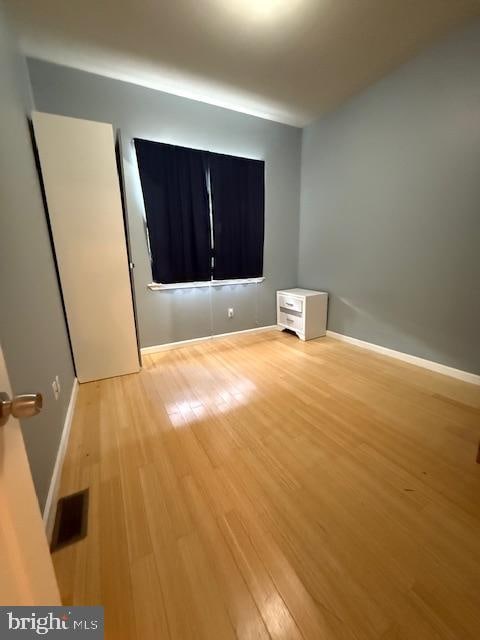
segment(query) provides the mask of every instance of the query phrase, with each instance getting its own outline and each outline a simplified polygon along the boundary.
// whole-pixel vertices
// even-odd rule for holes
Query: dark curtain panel
[[[206,154],[201,151],[138,139],[134,139],[146,213],[152,263],[153,281],[161,283],[189,282],[207,280],[211,279],[211,252],[209,202],[206,179]]]
[[[214,235],[214,279],[226,279],[256,277],[263,276],[264,214],[265,189],[264,184],[264,162],[231,156],[209,153],[209,159]]]

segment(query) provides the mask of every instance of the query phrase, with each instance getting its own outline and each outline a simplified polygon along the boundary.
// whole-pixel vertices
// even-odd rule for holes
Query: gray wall
[[[299,285],[330,291],[329,329],[475,373],[480,371],[480,21],[473,25],[416,58],[334,112],[307,127],[303,133],[299,273]]]
[[[0,337],[14,393],[41,392],[44,396],[44,408],[40,414],[22,424],[26,447],[40,505],[43,509],[51,478],[74,377],[70,353],[45,216],[34,161],[27,120],[31,105],[29,80],[25,61],[17,54],[0,6],[0,123],[1,135],[0,158],[0,271],[2,275],[0,313]],[[58,402],[53,399],[51,384],[56,374],[60,376],[62,391]]]
[[[37,110],[111,123],[120,130],[122,135],[129,224],[135,268],[134,276],[141,346],[146,346],[268,325],[275,324],[275,293],[277,289],[295,286],[297,277],[301,131],[295,128],[167,94],[127,83],[36,60],[29,60],[28,64]],[[133,147],[131,139],[137,137],[266,160],[266,223],[264,265],[265,282],[261,284],[227,286],[219,288],[153,292],[146,289],[152,279],[144,228],[144,209]],[[234,306],[234,319],[227,319],[227,308]]]

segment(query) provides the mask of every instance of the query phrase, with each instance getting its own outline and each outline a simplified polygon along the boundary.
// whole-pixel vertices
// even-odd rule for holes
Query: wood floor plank
[[[475,640],[480,637],[480,466],[475,461],[480,433],[480,388],[328,338],[303,343],[289,334],[273,331],[228,337],[146,356],[140,374],[81,385],[62,477],[60,495],[90,488],[90,523],[87,538],[52,554],[64,603],[105,605],[106,640],[185,640],[237,638],[241,640]]]
[[[212,638],[225,638],[225,640],[234,640],[235,633],[227,611],[226,605],[216,577],[197,533],[193,533],[179,539],[178,544],[180,553],[189,582],[190,588],[190,605],[195,608],[199,625],[196,632],[198,638],[205,640]]]
[[[136,629],[136,637],[146,640],[169,640],[171,636],[169,631],[162,590],[157,571],[154,555],[145,555],[131,563],[132,588],[135,611]]]
[[[198,638],[198,630],[200,622],[194,610],[191,600],[191,591],[187,574],[177,543],[178,539],[175,534],[166,503],[162,491],[161,483],[154,465],[150,465],[141,470],[142,484],[149,508],[147,512],[151,539],[153,544],[155,565],[163,598],[170,636],[174,640],[194,640]]]
[[[250,537],[236,512],[231,511],[220,520],[223,531],[239,567],[250,590],[272,639],[274,640],[288,638],[295,640],[302,638],[299,628],[252,543]]]
[[[270,637],[254,601],[236,564],[232,553],[226,544],[216,519],[197,487],[193,477],[189,477],[184,480],[184,491],[199,532],[212,564],[215,568],[221,590],[227,606],[238,640],[266,640]]]
[[[123,558],[128,558],[128,550],[125,515],[119,477],[101,481],[99,495],[102,531],[100,538],[100,576],[102,604],[105,610],[105,636],[122,640],[126,640],[135,636],[135,615],[132,594],[131,571],[128,561],[118,561]]]

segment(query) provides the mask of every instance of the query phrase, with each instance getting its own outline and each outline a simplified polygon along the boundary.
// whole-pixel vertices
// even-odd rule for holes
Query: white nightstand
[[[295,332],[301,340],[309,340],[326,335],[328,293],[324,292],[295,288],[293,289],[277,291],[277,323],[280,328],[286,328]]]

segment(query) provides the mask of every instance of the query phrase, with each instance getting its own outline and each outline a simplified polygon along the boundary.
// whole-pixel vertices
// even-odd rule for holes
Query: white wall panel
[[[109,124],[35,112],[33,122],[65,305],[78,379],[83,382],[139,371],[139,365],[123,218],[115,154],[113,128]]]

